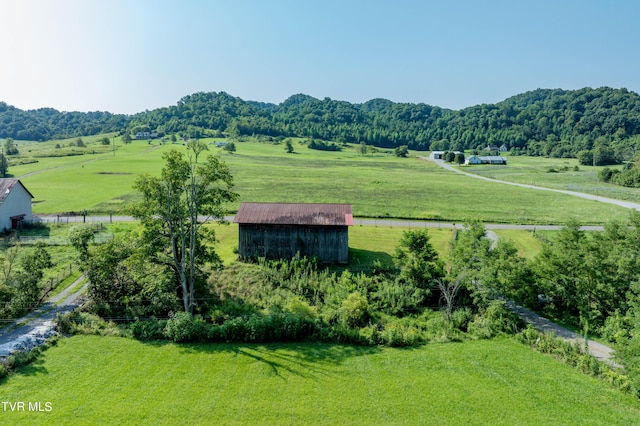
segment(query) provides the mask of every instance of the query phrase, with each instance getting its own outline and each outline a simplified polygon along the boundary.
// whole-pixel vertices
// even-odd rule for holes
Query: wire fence
[[[18,239],[21,245],[34,245],[41,242],[47,245],[56,246],[65,246],[70,245],[70,241],[68,237],[64,236],[20,236]],[[111,234],[95,234],[92,241],[95,244],[103,244],[113,239],[115,235]]]
[[[130,216],[115,215],[111,214],[107,215],[98,215],[94,216],[80,213],[72,213],[74,214],[60,215],[52,215],[34,216],[32,220],[28,223],[33,225],[46,224],[59,224],[82,223],[104,223],[125,222],[134,221],[134,218]]]

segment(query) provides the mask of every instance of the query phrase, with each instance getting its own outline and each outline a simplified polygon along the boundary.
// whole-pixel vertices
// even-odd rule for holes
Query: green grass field
[[[146,344],[134,340],[114,337],[78,336],[61,340],[58,345],[46,351],[40,360],[10,377],[2,386],[3,401],[50,403],[51,412],[5,412],[0,413],[3,424],[404,424],[485,424],[489,425],[592,424],[636,424],[640,415],[640,402],[547,356],[535,352],[509,338],[448,344],[432,344],[416,349],[396,349],[314,344],[250,345],[196,345]]]
[[[477,180],[444,170],[430,162],[414,158],[400,159],[384,152],[361,157],[352,146],[341,152],[314,151],[295,143],[295,154],[287,154],[282,145],[253,142],[237,143],[237,153],[230,154],[213,147],[211,152],[220,152],[232,170],[240,200],[229,207],[233,212],[242,201],[351,203],[355,216],[410,218],[461,222],[468,219],[479,219],[486,222],[535,223],[564,223],[571,217],[590,224],[600,224],[612,219],[627,220],[628,212],[623,208],[585,200],[561,194],[531,190]],[[186,150],[181,144],[151,145],[146,142],[135,141],[129,146],[116,142],[117,150],[79,156],[63,157],[38,157],[38,162],[12,166],[9,171],[13,176],[21,178],[34,195],[34,213],[78,212],[83,210],[118,213],[124,205],[136,198],[132,185],[137,175],[144,173],[158,174],[162,165],[161,154],[171,148]],[[21,145],[21,152],[27,149]]]
[[[564,159],[521,156],[508,156],[508,166],[480,166],[464,167],[464,171],[473,173],[483,176],[513,182],[587,193],[595,195],[635,202],[640,202],[640,192],[635,188],[628,188],[612,184],[605,183],[598,181],[598,172],[605,166],[584,166],[579,164],[577,159]],[[614,169],[622,166],[613,166]],[[557,172],[549,172],[553,169]],[[577,166],[578,170],[573,169]]]
[[[349,248],[350,252],[349,269],[356,272],[360,267],[365,269],[370,268],[374,260],[378,260],[387,265],[392,266],[392,257],[404,232],[416,228],[363,225],[357,225],[349,228]],[[238,224],[215,225],[216,238],[218,239],[217,252],[226,265],[236,260],[237,255],[234,251],[238,244]],[[531,259],[541,250],[541,243],[530,231],[514,230],[499,230],[495,231],[501,239],[513,241],[521,256]],[[448,257],[449,244],[453,235],[453,230],[445,228],[427,228],[432,244],[439,254],[440,258],[446,261]]]

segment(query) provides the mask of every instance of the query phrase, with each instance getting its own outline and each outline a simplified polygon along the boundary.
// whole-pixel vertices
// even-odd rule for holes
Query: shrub
[[[617,310],[614,314],[606,318],[604,325],[600,328],[599,332],[602,337],[611,342],[618,343],[624,343],[630,338],[633,327],[632,319],[630,317],[621,315]]]
[[[85,312],[73,311],[69,313],[57,316],[56,321],[59,332],[67,334],[84,334],[122,336],[127,334],[121,330],[114,322],[107,321],[96,315]]]
[[[522,322],[516,316],[507,310],[503,301],[494,300],[479,314],[468,325],[468,333],[476,337],[487,339],[505,333],[515,333],[518,329],[518,325]]]
[[[466,332],[468,328],[468,324],[472,321],[473,317],[473,312],[468,308],[461,308],[463,309],[458,309],[453,312],[451,318],[451,322],[453,327],[461,331]]]
[[[128,325],[134,338],[144,341],[155,340],[162,340],[166,338],[164,330],[168,321],[164,320],[151,319],[143,321],[138,320]]]
[[[200,317],[195,317],[191,314],[187,312],[178,312],[171,315],[164,328],[163,333],[165,337],[176,343],[193,342],[204,340],[203,337],[207,335],[205,327],[205,323]]]
[[[297,296],[288,301],[286,308],[290,313],[303,317],[310,318],[317,318],[317,312],[316,308],[312,306],[305,300]]]
[[[349,327],[359,326],[363,326],[369,318],[368,303],[366,296],[362,295],[358,292],[354,292],[349,294],[342,304],[339,314],[340,321],[345,325]]]

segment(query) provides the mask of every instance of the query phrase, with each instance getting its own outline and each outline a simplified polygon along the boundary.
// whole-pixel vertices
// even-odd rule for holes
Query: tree
[[[109,138],[105,137],[104,137],[100,139],[101,144],[104,145],[110,145],[110,141]]]
[[[449,257],[450,267],[450,279],[456,279],[460,278],[463,282],[465,287],[469,290],[476,304],[480,304],[486,302],[494,296],[493,288],[488,288],[486,282],[481,279],[481,273],[491,250],[491,242],[486,236],[486,232],[483,224],[479,221],[471,221],[464,224],[464,230],[456,232],[454,239],[450,243]]]
[[[294,148],[290,139],[286,139],[285,142],[285,149],[287,153],[292,153],[294,152]]]
[[[124,144],[130,144],[132,141],[131,135],[130,135],[129,131],[125,131],[125,133],[123,134],[121,139]]]
[[[361,142],[358,147],[358,153],[363,156],[368,154],[369,150],[367,145],[365,142]]]
[[[395,156],[400,157],[406,158],[408,155],[408,146],[404,145],[402,146],[396,147],[394,151]]]
[[[593,150],[593,165],[600,166],[613,165],[620,163],[615,157],[615,153],[613,149],[606,145],[602,145],[597,147]]]
[[[458,164],[464,164],[465,162],[465,156],[463,153],[459,153],[454,155],[454,162]]]
[[[0,153],[0,175],[3,179],[7,176],[8,168],[8,163],[6,158],[4,154]]]
[[[75,142],[75,146],[80,147],[86,147],[86,145],[82,139],[83,138],[77,138]]]
[[[232,153],[236,152],[236,147],[234,142],[233,141],[229,141],[223,148],[224,150],[230,153]]]
[[[81,262],[85,262],[89,257],[89,244],[94,238],[94,232],[92,228],[88,226],[76,225],[77,226],[72,226],[69,230],[68,238],[72,246],[78,251]]]
[[[444,278],[437,279],[436,282],[441,295],[441,300],[443,300],[445,304],[445,318],[449,321],[451,321],[454,308],[455,304],[455,300],[460,290],[463,285],[463,276],[459,276],[452,280]]]
[[[577,153],[577,158],[579,162],[580,165],[590,166],[594,165],[593,152],[590,150],[582,150]]]
[[[187,159],[181,152],[173,149],[162,156],[165,161],[160,178],[147,175],[140,175],[133,187],[142,193],[144,200],[133,208],[133,215],[141,221],[149,253],[153,260],[171,269],[175,283],[185,311],[192,314],[196,303],[196,286],[202,279],[202,269],[205,264],[220,261],[212,247],[216,239],[212,230],[202,226],[212,219],[221,222],[224,217],[223,203],[234,201],[238,196],[233,190],[232,176],[227,165],[217,156],[209,155],[204,163],[199,162],[201,153],[208,148],[201,141],[192,141],[188,145]]]
[[[440,260],[436,251],[430,241],[430,237],[426,229],[420,230],[412,230],[404,232],[399,245],[396,249],[394,257],[394,263],[400,270],[399,279],[410,285],[422,290],[425,296],[429,295],[437,280],[442,279],[445,275],[444,263]]]
[[[17,292],[20,304],[24,309],[32,307],[38,302],[42,294],[42,289],[39,284],[44,275],[44,270],[53,266],[50,254],[48,252],[44,243],[38,243],[33,251],[29,253],[23,258],[22,263],[23,271],[16,280],[18,284]]]
[[[19,150],[18,150],[17,146],[12,138],[7,138],[5,142],[5,151],[6,155],[15,155],[19,154]]]
[[[640,262],[637,253],[638,234],[633,225],[640,224],[636,214],[632,219],[632,225],[628,230],[615,224],[605,227],[605,232],[592,234],[582,230],[577,222],[571,221],[561,230],[553,240],[544,243],[541,253],[535,258],[534,267],[536,281],[549,300],[548,308],[558,315],[564,315],[568,319],[577,318],[586,335],[589,330],[603,324],[604,320],[618,309],[626,311],[627,307],[626,298],[631,283],[637,281]]]

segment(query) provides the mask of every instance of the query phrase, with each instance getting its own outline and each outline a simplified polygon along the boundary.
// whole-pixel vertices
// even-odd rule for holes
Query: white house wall
[[[24,221],[32,221],[32,206],[30,194],[26,191],[22,185],[18,183],[12,189],[0,206],[0,230],[5,229],[11,229],[12,225],[11,221],[11,217],[24,214]]]

